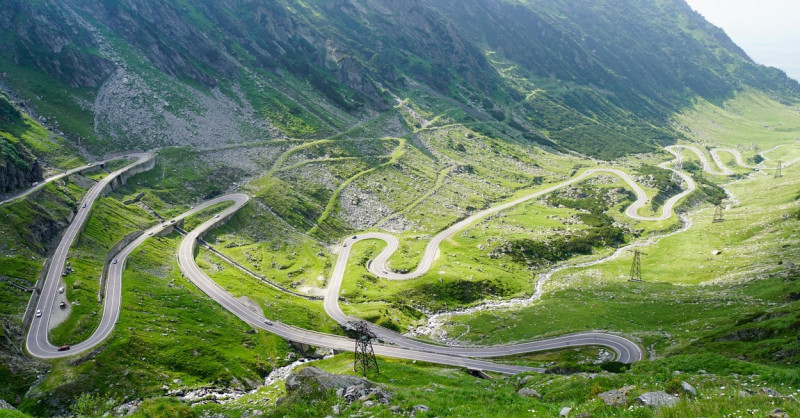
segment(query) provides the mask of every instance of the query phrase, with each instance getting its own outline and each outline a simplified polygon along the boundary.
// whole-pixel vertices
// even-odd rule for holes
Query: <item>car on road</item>
[[[64,287],[60,287],[58,290],[58,293],[63,294],[65,290],[65,288]]]
[[[82,208],[86,208],[86,203],[83,203],[82,206]]]
[[[34,187],[39,185],[39,182],[33,182],[32,185]]]
[[[150,236],[152,236],[153,235],[153,231],[149,231],[147,235]]]
[[[358,238],[355,234],[352,238],[353,240],[354,238],[354,240]]]
[[[214,214],[214,218],[219,218],[220,216],[220,214],[216,214],[215,216]]]
[[[170,224],[175,224],[176,222],[175,218],[174,220],[173,218],[171,221],[170,219]]]
[[[118,260],[117,262],[117,259],[114,259],[112,262],[112,264],[117,264]]]
[[[42,316],[42,312],[41,309],[37,309],[35,316],[37,317],[37,318]]]
[[[70,350],[70,345],[63,345],[58,348],[58,351],[61,351],[59,352]]]
[[[269,320],[270,319],[265,319],[264,323],[268,325],[273,325],[273,321]]]
[[[65,301],[61,301],[59,305],[60,309],[64,309],[68,306],[67,305]]]
[[[347,247],[347,243],[345,243],[344,242],[343,247]]]

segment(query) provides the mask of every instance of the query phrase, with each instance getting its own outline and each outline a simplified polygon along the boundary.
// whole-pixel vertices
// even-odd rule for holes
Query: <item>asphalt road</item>
[[[398,333],[376,326],[371,326],[383,343],[375,344],[375,352],[379,355],[510,374],[540,369],[499,364],[474,358],[487,358],[569,347],[591,345],[608,347],[616,353],[618,361],[629,363],[641,360],[643,355],[639,345],[621,336],[600,332],[584,332],[524,343],[487,347],[462,347],[440,346],[408,338]],[[369,265],[369,271],[376,276],[392,280],[404,280],[416,278],[427,272],[435,260],[440,243],[460,230],[485,217],[583,180],[598,173],[609,173],[617,176],[630,185],[638,198],[625,212],[634,219],[659,221],[671,217],[676,203],[694,190],[696,186],[690,176],[680,172],[687,188],[680,194],[667,201],[660,216],[646,217],[638,215],[638,209],[647,203],[646,195],[627,173],[614,169],[590,169],[571,179],[524,197],[477,213],[455,224],[436,235],[429,243],[417,268],[411,273],[401,274],[390,271],[385,264],[398,247],[399,241],[393,235],[374,232],[359,234],[343,241],[324,301],[325,311],[339,323],[345,324],[355,319],[345,315],[339,307],[338,297],[352,244],[365,239],[382,239],[388,245]],[[47,324],[68,250],[86,219],[89,210],[104,184],[131,166],[111,174],[91,189],[84,200],[87,208],[81,208],[56,251],[37,308],[43,310],[42,318],[34,318],[27,339],[28,352],[37,357],[54,358],[70,356],[93,348],[110,335],[119,316],[121,300],[121,284],[126,258],[131,253],[152,234],[156,234],[167,226],[159,224],[144,233],[119,253],[109,269],[103,317],[97,331],[86,341],[76,344],[68,351],[60,352],[48,340]],[[178,263],[183,274],[210,297],[246,323],[295,342],[352,352],[354,344],[350,338],[297,328],[275,321],[268,325],[264,315],[250,310],[217,284],[197,266],[194,256],[198,238],[236,212],[248,202],[248,196],[241,194],[234,194],[207,201],[173,220],[177,221],[217,203],[232,201],[233,205],[193,230],[182,241],[178,254]],[[700,157],[705,171],[721,175],[726,169],[717,156],[713,158],[721,171],[712,171],[710,163],[700,151],[693,147],[681,146],[694,152]],[[739,164],[743,162],[737,150],[723,150],[733,154]],[[152,157],[148,154],[139,154],[137,165]],[[667,147],[669,152],[676,154],[678,146]],[[661,166],[667,169],[670,162],[665,162]]]
[[[48,340],[49,320],[69,249],[88,218],[92,206],[105,187],[119,175],[132,168],[145,163],[154,157],[148,153],[129,154],[129,157],[137,160],[137,161],[121,169],[111,173],[92,187],[84,198],[78,205],[75,216],[63,236],[53,255],[47,275],[36,308],[42,312],[42,316],[33,318],[27,337],[26,344],[29,353],[37,357],[52,358],[57,351],[57,347],[53,346]],[[96,340],[93,336],[88,340],[78,345],[89,348],[100,342],[102,338]],[[105,312],[118,317],[119,311],[119,305]]]
[[[80,167],[74,168],[53,176],[47,178],[43,180],[38,184],[5,199],[0,201],[0,205],[19,199],[26,197],[37,190],[43,187],[48,183],[65,177],[109,162],[115,160],[126,157],[127,156],[120,156],[118,157],[114,157],[109,159],[88,164]],[[130,154],[134,156],[139,154]]]

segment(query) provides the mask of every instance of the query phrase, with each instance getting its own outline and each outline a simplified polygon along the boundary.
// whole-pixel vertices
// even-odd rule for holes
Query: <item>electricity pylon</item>
[[[356,334],[354,358],[354,371],[357,373],[362,373],[366,378],[369,371],[373,369],[377,374],[379,371],[377,362],[371,341],[377,337],[370,329],[366,322],[360,320],[354,327]]]
[[[723,222],[724,221],[723,212],[722,201],[720,201],[717,205],[715,209],[715,211],[713,221],[715,223]]]
[[[634,282],[639,282],[643,281],[641,273],[641,255],[648,255],[644,253],[637,249],[633,250],[634,255],[633,262],[631,268],[629,281]]]
[[[783,177],[782,174],[782,161],[778,161],[778,164],[776,169],[775,178],[778,178]]]

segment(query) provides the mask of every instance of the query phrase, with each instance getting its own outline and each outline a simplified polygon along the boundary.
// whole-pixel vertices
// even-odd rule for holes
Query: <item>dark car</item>
[[[66,302],[62,301],[61,301],[59,305],[59,306],[61,309],[65,309],[67,306]]]
[[[63,345],[58,348],[58,351],[66,351],[70,349],[70,345]]]

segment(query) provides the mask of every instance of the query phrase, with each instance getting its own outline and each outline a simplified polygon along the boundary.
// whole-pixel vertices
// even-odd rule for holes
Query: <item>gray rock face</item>
[[[18,165],[11,161],[3,161],[3,156],[0,156],[0,193],[6,193],[13,192],[17,190],[27,188],[34,182],[42,180],[42,169],[37,161],[27,161],[23,160],[24,157],[17,157],[20,161]]]
[[[530,388],[521,388],[517,393],[521,396],[529,397],[534,398],[541,399],[542,395],[535,390]]]
[[[16,410],[14,407],[5,401],[1,399],[0,400],[0,410]]]
[[[679,398],[669,394],[663,391],[658,391],[652,392],[645,393],[634,399],[638,404],[646,406],[655,408],[665,406],[671,406],[675,404],[679,401]]]
[[[627,404],[627,396],[629,392],[633,389],[633,386],[625,386],[625,387],[618,389],[605,392],[598,394],[598,397],[605,402],[608,406],[618,406]]]
[[[681,381],[681,387],[684,392],[689,395],[693,397],[697,397],[697,392],[695,388],[690,384],[687,382],[683,381],[682,383]]]
[[[300,390],[309,391],[320,388],[326,391],[331,389],[335,390],[340,389],[346,390],[350,387],[355,387],[360,386],[363,388],[370,388],[374,385],[366,380],[354,376],[330,374],[315,367],[308,367],[290,375],[286,380],[285,386],[287,391],[291,392]]]

